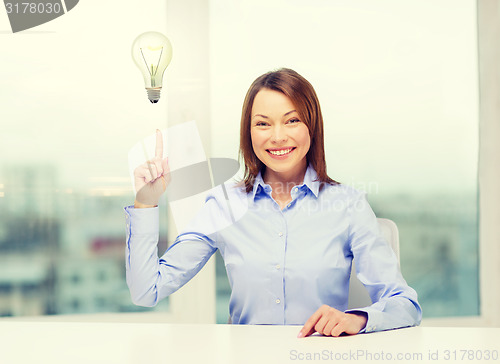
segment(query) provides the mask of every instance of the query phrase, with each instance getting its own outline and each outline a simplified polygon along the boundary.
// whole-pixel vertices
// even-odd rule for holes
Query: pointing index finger
[[[317,310],[306,322],[300,331],[298,335],[298,339],[299,338],[311,335],[311,334],[315,332],[314,327],[321,317],[322,315],[320,311],[321,310]]]
[[[160,130],[158,128],[156,131],[156,140],[155,157],[162,159],[163,157],[163,143],[162,134]]]

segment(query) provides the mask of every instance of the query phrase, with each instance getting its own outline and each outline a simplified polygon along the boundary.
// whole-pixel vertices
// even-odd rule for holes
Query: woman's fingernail
[[[297,337],[297,338],[301,338],[305,336],[304,335],[302,331],[300,331]]]

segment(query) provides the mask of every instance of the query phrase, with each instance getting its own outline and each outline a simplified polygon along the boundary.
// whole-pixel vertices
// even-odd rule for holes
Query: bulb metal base
[[[157,87],[153,88],[146,88],[148,97],[151,103],[156,103],[159,101],[160,97],[161,87]]]

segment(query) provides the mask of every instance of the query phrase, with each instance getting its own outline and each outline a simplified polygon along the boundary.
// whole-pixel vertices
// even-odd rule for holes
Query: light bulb
[[[135,63],[142,73],[149,100],[153,103],[157,103],[160,97],[160,93],[162,86],[163,73],[171,61],[172,55],[172,47],[168,38],[162,34],[157,32],[145,32],[137,37],[133,43],[132,48],[132,56]]]

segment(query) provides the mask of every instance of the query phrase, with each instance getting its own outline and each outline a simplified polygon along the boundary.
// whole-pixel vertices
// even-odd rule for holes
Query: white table
[[[263,326],[144,323],[89,323],[55,322],[8,322],[0,322],[0,364],[37,363],[93,364],[98,363],[141,363],[218,363],[250,363],[254,364],[330,362],[381,363],[415,362],[428,363],[500,363],[500,328],[452,328],[418,327],[336,338],[318,336],[296,339],[300,326]]]

